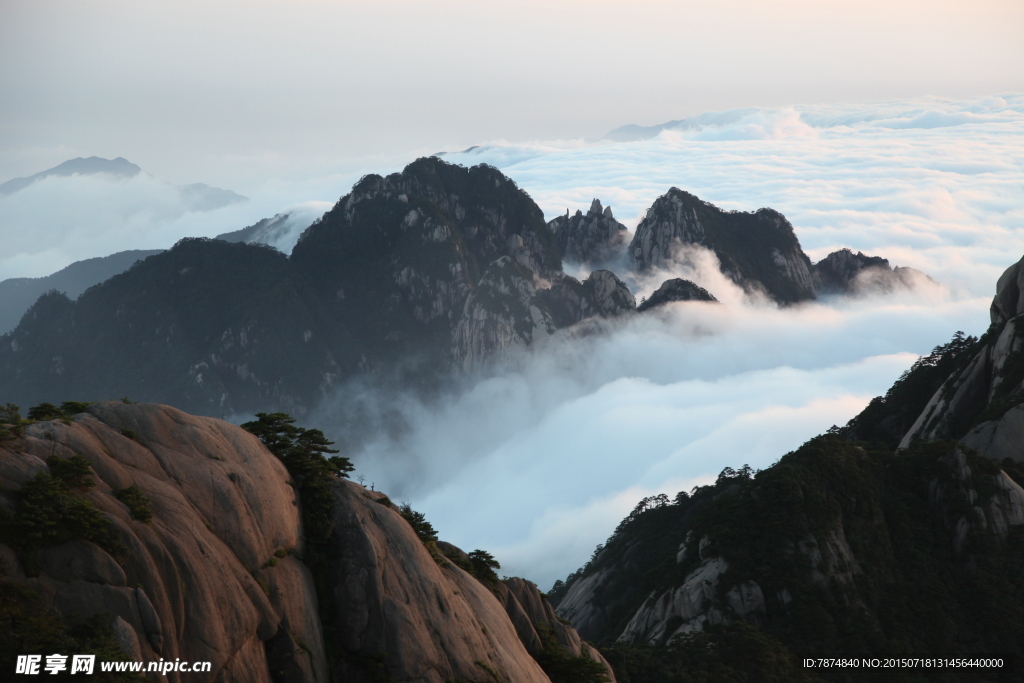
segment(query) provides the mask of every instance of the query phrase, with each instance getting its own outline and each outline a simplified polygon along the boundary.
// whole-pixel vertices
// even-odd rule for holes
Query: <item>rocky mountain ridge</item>
[[[563,259],[591,267],[607,265],[618,258],[620,250],[625,247],[629,232],[625,226],[614,219],[611,207],[602,207],[600,200],[595,198],[586,214],[579,210],[571,217],[567,208],[565,216],[558,217],[548,223],[548,227],[555,236],[561,249]]]
[[[607,669],[599,653],[556,619],[552,608],[533,584],[514,578],[488,586],[424,544],[386,496],[344,479],[334,479],[326,559],[314,565],[295,483],[282,463],[252,434],[216,419],[195,417],[166,406],[108,402],[71,408],[75,413],[19,427],[20,433],[0,440],[0,558],[0,590],[35,593],[38,614],[50,614],[69,629],[84,621],[105,632],[117,658],[139,661],[172,660],[211,661],[213,671],[206,677],[169,672],[167,680],[270,682],[358,681],[430,682],[551,681],[540,665],[546,655],[568,663],[580,658]],[[66,480],[61,495],[72,507],[39,508],[30,492]],[[29,522],[47,513],[53,526],[37,538]],[[25,630],[0,637],[20,654]],[[9,628],[10,612],[2,613],[0,628]],[[17,613],[13,619],[30,619],[33,614]]]
[[[511,180],[489,166],[466,168],[426,157],[389,176],[368,175],[302,234],[289,256],[259,245],[190,238],[85,292],[75,302],[53,291],[38,299],[14,330],[0,339],[0,395],[26,406],[70,396],[105,398],[123,396],[172,404],[196,413],[223,416],[275,409],[305,415],[347,379],[369,375],[404,386],[435,387],[454,374],[477,371],[511,359],[541,340],[589,318],[627,316],[647,311],[657,303],[709,300],[714,294],[672,277],[640,310],[624,279],[649,276],[650,270],[670,265],[682,246],[712,250],[728,275],[745,288],[785,305],[816,297],[818,277],[785,218],[770,209],[749,213],[723,211],[675,188],[655,202],[627,249],[639,272],[595,269],[580,281],[563,272],[563,253],[592,267],[603,261],[620,269],[628,232],[596,198],[587,213],[546,222],[537,204]],[[224,237],[232,240],[269,239],[295,222],[282,215]]]

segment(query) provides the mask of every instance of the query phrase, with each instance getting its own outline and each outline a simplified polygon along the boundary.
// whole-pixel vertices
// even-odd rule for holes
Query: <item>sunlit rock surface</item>
[[[93,403],[72,419],[41,421],[25,426],[23,435],[0,441],[0,506],[12,511],[18,503],[15,491],[48,467],[46,459],[82,456],[90,463],[95,486],[78,491],[109,521],[123,551],[111,552],[81,538],[27,552],[16,539],[0,547],[1,579],[40,593],[46,604],[72,623],[97,614],[109,615],[111,634],[127,659],[211,661],[210,675],[168,673],[168,680],[324,682],[329,680],[372,681],[383,672],[395,682],[442,683],[449,680],[548,682],[534,655],[540,654],[537,628],[551,628],[565,654],[608,664],[571,629],[558,621],[551,606],[533,584],[512,578],[492,589],[445,558],[431,553],[385,495],[339,478],[334,485],[333,528],[323,574],[326,591],[318,595],[312,570],[306,563],[299,502],[286,468],[255,436],[218,419],[195,417],[161,404]],[[152,519],[143,523],[114,494],[134,485],[151,501]],[[324,629],[323,613],[335,615]]]

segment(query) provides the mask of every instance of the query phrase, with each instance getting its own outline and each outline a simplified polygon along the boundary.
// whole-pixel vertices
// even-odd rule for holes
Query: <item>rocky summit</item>
[[[875,256],[869,256],[846,248],[833,252],[814,265],[814,274],[817,279],[819,294],[865,294],[875,292],[889,293],[900,289],[908,290],[913,288],[916,279],[931,280],[923,273],[915,269],[901,266],[891,267],[887,259]]]
[[[722,272],[744,289],[762,292],[780,303],[794,303],[815,298],[817,292],[810,260],[803,252],[791,225],[780,213],[770,209],[761,209],[752,213],[725,211],[676,187],[656,200],[638,226],[629,247],[629,256],[636,270],[642,272],[669,266],[673,261],[686,258],[684,251],[688,247],[700,247],[712,251],[720,263]]]
[[[600,200],[595,198],[586,215],[579,210],[571,217],[567,209],[565,216],[560,216],[548,223],[548,227],[555,236],[565,260],[574,262],[590,267],[606,265],[620,258],[623,254],[628,241],[629,231],[624,225],[615,220],[610,206],[603,208]]]

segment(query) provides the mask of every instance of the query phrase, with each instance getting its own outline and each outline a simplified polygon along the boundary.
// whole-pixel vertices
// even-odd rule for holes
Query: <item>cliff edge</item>
[[[263,682],[380,681],[438,683],[449,681],[550,682],[537,657],[537,633],[557,623],[563,656],[604,660],[562,624],[533,584],[517,580],[491,588],[425,545],[387,497],[337,477],[332,485],[331,533],[314,551],[305,537],[298,487],[283,464],[255,435],[218,419],[195,417],[165,405],[112,402],[64,405],[59,417],[31,422],[0,415],[0,494],[0,587],[71,633],[85,623],[124,660],[212,662],[209,675],[167,673],[167,680]],[[0,613],[0,659],[45,645],[27,638],[21,624],[35,617],[27,612]]]

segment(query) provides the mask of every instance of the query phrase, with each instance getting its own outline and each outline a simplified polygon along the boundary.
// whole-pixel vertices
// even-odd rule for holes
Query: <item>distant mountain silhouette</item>
[[[400,174],[364,176],[333,208],[305,229],[289,256],[269,246],[191,238],[89,289],[77,299],[47,290],[0,341],[0,397],[25,406],[68,397],[121,397],[166,403],[201,414],[223,416],[271,409],[304,415],[349,378],[365,376],[428,389],[448,376],[507,361],[549,335],[590,318],[639,315],[633,293],[612,270],[595,269],[581,282],[562,271],[563,252],[585,260],[601,260],[625,250],[625,231],[596,199],[587,214],[546,223],[538,205],[511,180],[490,166],[461,167],[430,156],[411,163]],[[818,293],[817,274],[784,216],[769,209],[747,212],[724,211],[674,187],[655,202],[638,228],[621,267],[649,277],[688,253],[711,251],[728,277],[745,290],[784,305],[815,299]],[[652,295],[642,310],[715,297],[695,283],[673,279]],[[223,238],[270,242],[288,219],[278,215]]]
[[[135,262],[161,252],[163,250],[130,250],[116,253],[108,256],[88,259],[76,262],[51,275],[37,278],[13,278],[0,281],[0,335],[5,334],[15,328],[23,315],[39,297],[51,290],[62,292],[71,299],[77,299],[86,289],[128,269]]]
[[[125,179],[134,177],[142,173],[142,168],[121,157],[112,160],[94,156],[86,158],[80,157],[66,161],[55,167],[27,177],[12,179],[0,185],[0,197],[8,196],[26,188],[38,181],[51,177],[67,177],[77,175],[94,175],[105,174]],[[247,197],[226,189],[212,187],[203,183],[194,183],[185,185],[175,186],[188,210],[195,211],[208,211],[232,204],[247,201]]]
[[[90,175],[104,173],[126,178],[133,177],[142,172],[140,167],[121,157],[112,160],[94,156],[86,158],[80,157],[66,161],[53,168],[37,173],[31,176],[12,179],[0,185],[0,196],[5,196],[23,189],[37,181],[49,177],[57,176]]]

